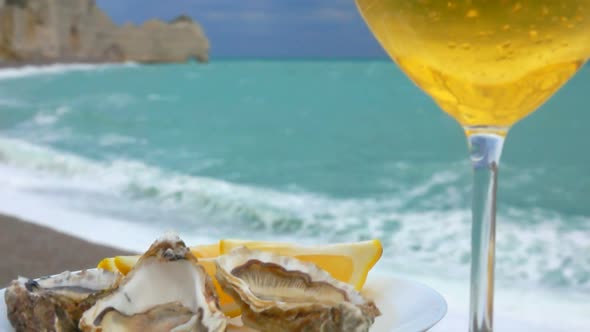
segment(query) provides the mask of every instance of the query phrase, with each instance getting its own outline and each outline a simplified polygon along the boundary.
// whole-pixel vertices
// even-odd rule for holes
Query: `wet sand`
[[[36,277],[58,273],[68,270],[73,271],[88,268],[93,268],[104,257],[129,254],[129,252],[101,245],[90,243],[80,239],[66,235],[48,228],[32,224],[14,217],[0,215],[0,288],[4,287],[12,280],[19,276],[30,277]]]

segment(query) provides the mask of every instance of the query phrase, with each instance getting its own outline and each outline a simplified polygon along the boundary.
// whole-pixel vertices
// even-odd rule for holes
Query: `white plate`
[[[387,275],[371,274],[363,291],[366,296],[373,299],[382,313],[376,320],[371,330],[373,332],[422,332],[428,330],[443,318],[447,310],[446,302],[440,294],[425,285],[412,281]],[[5,332],[14,331],[8,321],[4,299],[4,289],[0,289],[0,331]]]

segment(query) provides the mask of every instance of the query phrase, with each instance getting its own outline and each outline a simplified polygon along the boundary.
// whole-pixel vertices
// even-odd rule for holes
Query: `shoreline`
[[[128,62],[119,62],[105,61],[89,59],[65,59],[62,61],[38,60],[39,61],[0,61],[0,69],[17,69],[27,67],[43,67],[57,65],[76,65],[83,64],[87,65],[124,64]]]
[[[197,65],[206,65],[209,61],[205,62],[193,61],[136,61],[132,60],[116,61],[85,59],[79,59],[75,59],[59,61],[42,60],[36,61],[0,61],[0,69],[20,69],[30,67],[38,67],[65,66],[88,65],[94,65],[98,66],[103,65],[123,65],[132,63],[133,64],[149,66],[150,65],[164,65],[168,64],[172,65],[176,64]]]
[[[20,276],[32,278],[59,273],[68,270],[76,270],[95,267],[102,258],[110,256],[132,254],[127,251],[85,241],[76,237],[65,234],[47,227],[37,225],[16,217],[0,214],[0,250],[5,253],[4,257],[0,262],[0,288],[7,286],[9,282]]]
[[[90,242],[88,237],[70,230],[66,234],[58,229],[65,231],[64,225],[54,228],[53,223],[47,222],[51,217],[44,222],[31,215],[14,218],[3,210],[0,214],[0,248],[4,249],[7,258],[0,260],[0,289],[6,287],[10,281],[20,276],[34,278],[58,273],[68,270],[78,270],[86,268],[94,268],[103,257],[132,254],[132,252],[108,246],[123,238],[118,235],[102,244]],[[585,321],[589,323],[582,313],[587,306],[577,307],[574,303],[581,304],[579,300],[569,303],[560,296],[543,292],[525,292],[512,294],[505,289],[499,289],[496,317],[497,326],[500,330],[508,332],[533,331],[546,332],[557,332],[562,330],[549,313],[559,307],[566,312],[569,319],[561,323],[571,332],[584,332]],[[467,286],[456,280],[445,281],[423,276],[394,273],[396,277],[417,281],[431,287],[444,296],[448,306],[447,314],[431,331],[442,332],[464,330],[468,325],[467,290]],[[386,268],[377,264],[374,277],[381,275],[389,275]],[[117,228],[107,227],[115,232]]]
[[[219,239],[191,228],[173,229],[163,220],[157,223],[144,223],[140,220],[130,219],[118,219],[105,215],[96,215],[82,209],[77,209],[58,201],[54,201],[45,195],[39,195],[32,191],[18,189],[18,183],[29,183],[31,174],[10,166],[0,164],[0,172],[5,179],[10,179],[5,186],[0,187],[0,216],[17,216],[7,218],[14,223],[21,223],[29,226],[15,225],[16,231],[6,228],[0,228],[0,234],[11,241],[12,245],[0,238],[11,260],[1,260],[10,270],[0,265],[0,278],[5,273],[8,281],[19,275],[33,278],[69,270],[79,270],[85,267],[94,267],[100,259],[128,252],[143,252],[158,236],[168,231],[176,231],[187,244],[191,245],[211,243]],[[583,294],[555,291],[534,287],[525,289],[497,286],[495,316],[498,330],[509,332],[531,331],[546,332],[557,332],[565,329],[571,332],[584,332],[590,324],[590,319],[586,314],[590,308]],[[431,332],[464,331],[468,323],[468,278],[440,278],[425,271],[410,273],[399,271],[382,261],[375,266],[375,272],[383,273],[420,282],[438,291],[447,301],[448,311],[446,316]],[[40,247],[44,234],[48,232],[77,243],[81,246],[76,249],[65,241],[46,239],[45,246],[50,248],[33,251],[28,246]],[[97,247],[112,249],[88,258],[91,248]],[[38,270],[26,271],[21,265],[34,265]],[[554,319],[556,311],[561,318],[559,322]],[[50,259],[59,261],[48,265]],[[66,255],[62,255],[67,247]],[[71,261],[65,262],[66,257]]]

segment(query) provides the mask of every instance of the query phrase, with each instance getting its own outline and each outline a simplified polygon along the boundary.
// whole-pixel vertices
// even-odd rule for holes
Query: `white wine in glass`
[[[572,77],[590,56],[590,0],[356,0],[359,10],[372,32],[389,55],[414,82],[434,99],[439,106],[462,125],[467,136],[474,173],[471,284],[470,330],[476,332],[493,331],[494,246],[495,242],[495,209],[498,165],[505,136],[512,125],[538,108]]]

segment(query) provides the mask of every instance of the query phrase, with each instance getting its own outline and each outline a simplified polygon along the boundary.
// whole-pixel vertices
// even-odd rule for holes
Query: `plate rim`
[[[438,291],[432,287],[423,282],[412,279],[405,275],[398,275],[385,273],[381,271],[373,271],[376,272],[372,274],[370,273],[367,279],[367,284],[372,275],[374,277],[378,276],[386,278],[390,280],[394,280],[405,283],[412,284],[430,292],[436,297],[439,302],[440,308],[437,312],[436,317],[433,321],[425,326],[422,332],[430,330],[431,328],[435,326],[445,317],[448,312],[448,304],[446,300],[442,294]]]

